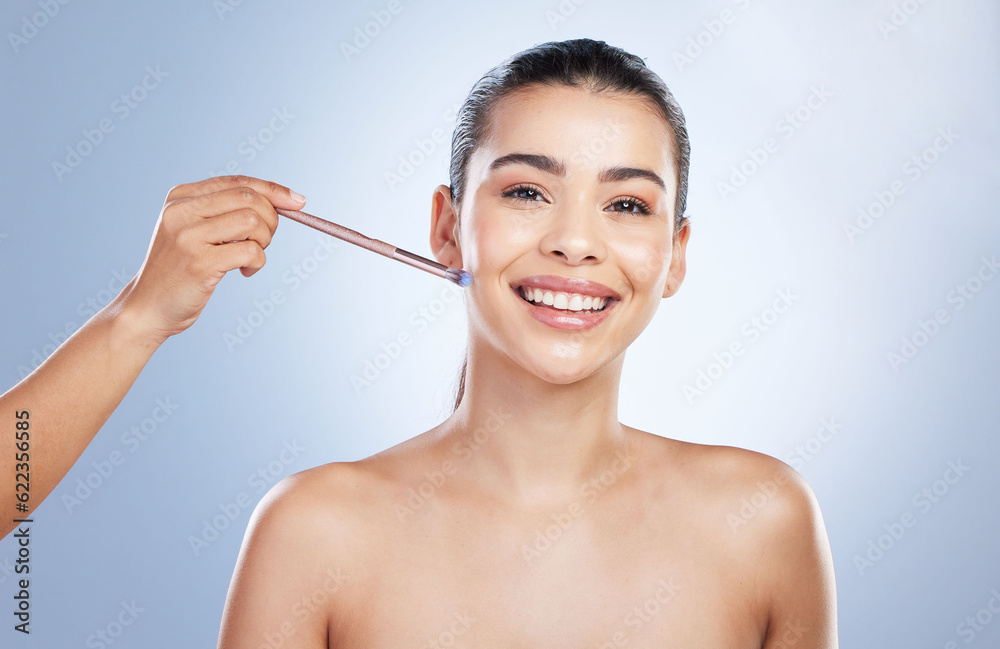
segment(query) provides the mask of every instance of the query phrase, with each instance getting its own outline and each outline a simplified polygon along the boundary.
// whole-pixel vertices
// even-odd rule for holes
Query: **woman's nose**
[[[600,215],[592,213],[582,205],[574,204],[564,204],[551,212],[547,230],[541,241],[542,252],[554,255],[573,265],[599,262],[606,257],[606,242],[600,228]]]

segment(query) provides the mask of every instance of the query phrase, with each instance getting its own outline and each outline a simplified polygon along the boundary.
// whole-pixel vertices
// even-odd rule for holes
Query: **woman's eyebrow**
[[[503,167],[515,164],[524,164],[554,175],[566,176],[566,167],[562,162],[550,156],[538,154],[516,153],[510,153],[494,160],[490,165],[489,169],[491,173]],[[666,191],[666,184],[660,176],[651,170],[631,167],[610,167],[602,170],[597,177],[601,183],[619,182],[635,178],[647,179],[659,186],[661,190]]]
[[[495,171],[505,166],[516,164],[525,164],[555,175],[564,176],[567,172],[564,164],[556,159],[546,155],[521,153],[510,153],[494,160],[489,167],[490,172]]]
[[[662,191],[666,191],[666,185],[662,178],[657,174],[647,169],[627,167],[613,167],[604,169],[600,172],[598,178],[600,182],[619,182],[635,178],[640,178],[649,180],[658,185]]]

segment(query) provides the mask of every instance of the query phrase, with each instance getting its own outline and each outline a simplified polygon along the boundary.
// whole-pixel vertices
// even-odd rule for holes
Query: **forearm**
[[[0,397],[0,535],[5,535],[15,527],[12,519],[26,516],[25,512],[17,510],[18,501],[15,492],[16,473],[26,473],[24,463],[18,468],[18,444],[28,440],[29,486],[28,515],[47,497],[75,462],[121,401],[162,340],[145,332],[138,317],[128,308],[126,299],[134,284],[134,278],[118,297],[81,327],[32,373]],[[17,439],[18,421],[29,425],[21,424],[22,439]]]
[[[155,350],[168,337],[187,329],[197,319],[222,276],[237,268],[246,276],[252,275],[265,264],[264,248],[269,244],[279,220],[274,206],[297,210],[304,206],[305,198],[276,183],[243,176],[227,176],[176,186],[170,190],[139,273],[109,305],[78,330],[29,376],[0,397],[0,534],[5,535],[14,528],[13,519],[28,515],[47,497],[75,462],[124,397]],[[26,511],[23,507],[25,481],[30,485]]]

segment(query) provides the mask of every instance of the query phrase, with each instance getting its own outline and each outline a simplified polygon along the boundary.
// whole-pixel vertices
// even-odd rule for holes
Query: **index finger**
[[[244,175],[232,175],[215,177],[192,183],[177,185],[168,192],[166,203],[185,198],[214,193],[220,191],[242,187],[248,187],[265,197],[275,207],[290,209],[300,209],[306,202],[305,197],[285,186],[278,183]]]

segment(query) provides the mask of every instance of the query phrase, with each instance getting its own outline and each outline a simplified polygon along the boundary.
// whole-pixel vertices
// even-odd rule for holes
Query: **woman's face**
[[[471,155],[460,215],[455,215],[447,187],[440,186],[434,197],[432,246],[440,262],[469,270],[474,280],[466,290],[470,338],[480,337],[524,368],[551,382],[568,383],[586,377],[621,355],[652,319],[661,299],[675,292],[684,276],[684,256],[689,227],[672,237],[677,183],[674,150],[668,126],[646,101],[630,95],[599,93],[569,86],[529,86],[496,102],[488,134]],[[523,296],[543,298],[532,304]]]

